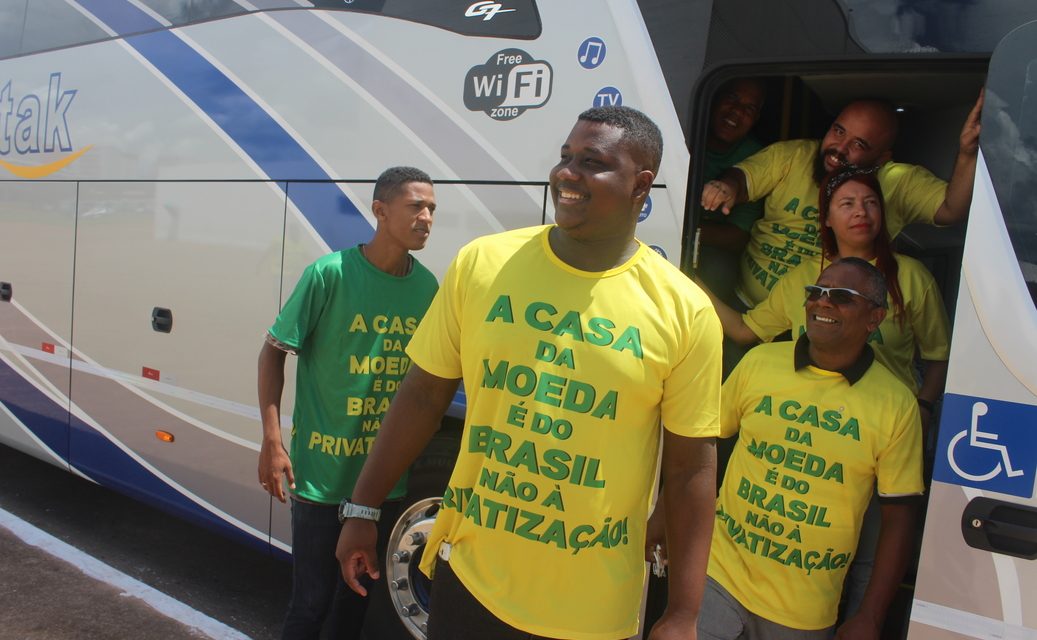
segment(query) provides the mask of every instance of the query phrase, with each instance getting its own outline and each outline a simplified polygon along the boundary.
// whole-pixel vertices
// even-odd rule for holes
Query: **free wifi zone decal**
[[[472,67],[467,73],[464,85],[464,104],[470,111],[482,111],[491,118],[502,121],[511,120],[523,114],[528,109],[540,107],[547,103],[551,95],[553,72],[549,62],[534,59],[530,54],[520,49],[510,48],[499,51],[490,56],[486,63]]]

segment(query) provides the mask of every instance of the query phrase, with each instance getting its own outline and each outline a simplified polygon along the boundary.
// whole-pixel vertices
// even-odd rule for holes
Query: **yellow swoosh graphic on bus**
[[[17,177],[21,178],[32,179],[45,177],[58,171],[72,163],[94,146],[89,145],[65,157],[46,165],[34,166],[25,166],[13,164],[0,159],[0,166],[8,170]]]

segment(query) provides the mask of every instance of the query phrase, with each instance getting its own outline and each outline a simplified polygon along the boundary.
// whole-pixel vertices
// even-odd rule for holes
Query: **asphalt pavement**
[[[0,509],[7,513],[0,513],[0,639],[66,639],[213,638],[270,640],[277,638],[289,594],[290,564],[283,559],[227,539],[0,444]],[[75,549],[61,560],[63,543]]]

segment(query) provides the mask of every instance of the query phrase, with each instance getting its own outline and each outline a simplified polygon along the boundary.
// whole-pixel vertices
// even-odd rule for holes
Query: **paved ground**
[[[229,540],[0,445],[0,508],[112,567],[256,640],[277,639],[288,596],[290,567],[287,562]],[[192,638],[205,637],[168,618],[119,589],[85,576],[80,570],[22,542],[0,526],[0,639],[129,638]]]
[[[63,561],[23,542],[0,526],[0,555],[3,559],[3,572],[0,578],[0,637],[9,638],[51,640],[58,638],[120,639],[129,637],[144,638],[161,638],[171,640],[204,638],[208,636],[165,616],[138,599],[125,596],[122,590],[86,576]]]

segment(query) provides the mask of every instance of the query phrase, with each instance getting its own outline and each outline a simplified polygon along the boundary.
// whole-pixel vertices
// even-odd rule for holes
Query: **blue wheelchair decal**
[[[944,401],[933,478],[938,481],[1026,498],[1032,497],[1037,466],[1037,407],[1027,405],[952,394],[946,394]]]

